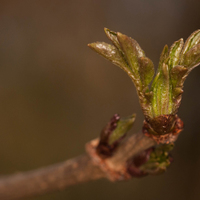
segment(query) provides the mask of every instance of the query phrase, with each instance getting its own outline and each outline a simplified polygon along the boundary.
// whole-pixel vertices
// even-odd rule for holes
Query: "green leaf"
[[[125,35],[118,32],[117,34],[117,38],[119,42],[121,48],[124,54],[124,58],[128,64],[129,68],[132,70],[132,74],[131,78],[135,85],[139,98],[142,109],[145,116],[145,117],[149,117],[152,116],[152,112],[150,100],[152,95],[151,91],[149,94],[147,84],[147,82],[148,84],[151,80],[153,76],[152,74],[154,73],[153,64],[150,60],[150,59],[146,58],[144,53],[143,51],[137,42],[133,39]],[[146,70],[149,74],[146,74],[142,73]],[[146,65],[147,69],[144,68]]]
[[[181,52],[182,48],[184,43],[182,37],[181,39],[173,43],[173,44],[170,49],[169,54],[169,59],[168,63],[170,71],[174,66],[178,65]]]
[[[148,86],[152,79],[154,74],[154,69],[152,61],[150,59],[146,58],[144,52],[139,45],[135,40],[121,33],[112,31],[106,28],[105,27],[105,32],[108,38],[112,41],[113,45],[110,45],[103,42],[98,42],[90,44],[88,46],[104,57],[109,60],[113,63],[118,66],[126,72],[135,84],[137,92],[139,96],[140,103],[142,107],[145,116],[151,116],[151,103],[152,91],[149,91]]]
[[[165,45],[161,54],[158,68],[158,72],[159,72],[163,65],[163,63],[167,63],[165,62],[168,57],[168,47],[169,46]]]
[[[161,115],[162,115],[170,114],[171,112],[172,106],[171,97],[170,99],[171,91],[171,87],[169,77],[169,69],[168,65],[164,64],[163,64],[161,80],[162,82],[160,89],[161,89]]]
[[[126,63],[128,66],[128,64],[124,55],[124,52],[122,50],[117,37],[117,32],[112,31],[107,28],[104,28],[105,33],[108,38],[109,39],[110,39],[113,44],[118,50],[121,56]]]
[[[193,68],[194,68],[200,64],[200,44],[197,44],[194,46],[188,51],[183,55],[182,60],[182,65],[175,66],[171,71],[170,77],[171,75],[171,80],[173,88],[173,111],[174,114],[177,113],[179,107],[181,102],[183,90],[183,85],[186,78],[189,74]]]
[[[105,58],[109,60],[114,64],[118,66],[130,75],[132,73],[129,67],[123,59],[120,53],[116,47],[112,45],[102,42],[98,42],[94,43],[88,44],[89,47],[94,50]]]
[[[182,65],[183,65],[189,69],[193,69],[194,68],[200,64],[200,44],[195,45],[193,48],[192,48],[183,56],[183,60]]]
[[[175,66],[173,69],[172,69],[170,74],[171,78],[172,87],[174,88],[179,87],[183,87],[183,82],[184,82],[183,78],[184,76],[188,71],[189,70],[185,67],[180,65]]]
[[[163,63],[163,64],[158,75],[156,82],[154,83],[153,90],[153,95],[152,104],[154,115],[154,117],[161,115],[164,115],[171,114],[172,110],[172,91],[171,91],[172,89],[170,81],[169,72],[169,68],[167,64]]]
[[[191,34],[186,41],[182,51],[182,55],[183,55],[187,52],[193,47],[197,44],[200,43],[200,30],[197,30]]]
[[[110,136],[109,139],[109,140],[108,144],[111,145],[116,141],[117,141],[125,135],[131,128],[135,120],[136,116],[135,114],[132,115],[126,118],[121,119],[117,122],[117,126]]]
[[[117,32],[111,31],[110,29],[106,28],[104,28],[104,30],[106,34],[106,35],[112,42],[117,49],[121,50],[121,48],[119,42],[117,38]]]
[[[139,57],[139,72],[142,83],[143,84],[143,88],[145,88],[149,85],[153,78],[154,74],[154,67],[153,63],[149,58],[145,57],[141,57],[140,59]]]
[[[159,64],[158,67],[157,72],[152,84],[151,89],[153,92],[153,88],[154,88],[157,81],[160,75],[160,71],[163,65],[163,63],[166,63],[166,59],[168,58],[168,47],[169,46],[165,45],[160,56]]]
[[[132,78],[136,85],[138,85],[140,81],[139,71],[139,67],[138,58],[141,53],[141,51],[138,51],[138,48],[136,48],[136,42],[132,39],[125,35],[118,32],[117,35],[118,40],[120,44],[121,48],[124,53],[127,63],[128,61],[129,66],[133,72],[133,78]]]
[[[183,92],[182,87],[177,87],[173,89],[173,100],[176,101],[178,101],[176,100],[180,98],[179,97]],[[174,111],[176,114],[175,110]],[[175,106],[176,108],[176,105]]]

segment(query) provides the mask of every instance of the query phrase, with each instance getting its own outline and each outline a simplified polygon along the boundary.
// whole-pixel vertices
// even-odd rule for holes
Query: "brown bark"
[[[98,179],[104,177],[104,173],[96,166],[92,162],[90,157],[86,154],[76,158],[68,160],[68,161],[50,166],[43,168],[31,171],[8,176],[1,179],[0,182],[0,200],[14,200],[46,193],[58,190],[61,190],[69,186],[88,181]]]
[[[0,200],[15,200],[42,194],[58,190],[62,190],[72,185],[106,177],[107,178],[114,181],[127,179],[126,174],[126,168],[127,160],[132,157],[150,147],[155,145],[155,142],[151,139],[147,137],[142,134],[135,134],[119,147],[115,154],[110,158],[106,159],[106,168],[100,165],[105,165],[105,163],[101,163],[95,162],[95,159],[90,155],[85,154],[76,158],[65,161],[65,162],[42,168],[27,172],[24,172],[12,175],[7,176],[0,179]]]

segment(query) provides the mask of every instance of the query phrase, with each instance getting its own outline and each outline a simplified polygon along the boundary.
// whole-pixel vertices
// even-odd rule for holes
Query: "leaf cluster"
[[[155,72],[153,62],[147,57],[146,57],[144,52],[137,42],[133,39],[119,32],[115,32],[105,28],[105,32],[107,36],[111,41],[113,45],[102,42],[97,42],[89,44],[88,46],[107,59],[125,71],[129,76],[135,85],[139,98],[140,103],[146,119],[153,118],[162,115],[176,114],[180,104],[183,91],[183,85],[186,78],[193,68],[199,65],[200,61],[200,29],[191,34],[184,44],[183,39],[174,42],[169,49],[166,44],[161,54],[158,69],[155,78],[153,79]],[[152,85],[150,86],[151,81],[152,81]]]

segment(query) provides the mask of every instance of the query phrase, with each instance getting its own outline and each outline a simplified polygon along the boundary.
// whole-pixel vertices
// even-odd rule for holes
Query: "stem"
[[[85,182],[102,178],[109,178],[106,172],[101,171],[101,166],[95,165],[92,158],[85,154],[78,157],[74,158],[61,163],[30,171],[7,176],[0,178],[0,200],[13,200],[22,199],[26,197],[30,197],[50,192],[64,189],[70,186]],[[154,141],[140,133],[132,136],[118,148],[117,152],[110,158],[106,160],[113,170],[120,170],[122,166],[126,166],[127,159],[132,157],[150,147],[155,145]]]
[[[15,200],[33,196],[63,189],[69,186],[88,181],[103,178],[105,174],[97,166],[93,165],[91,158],[86,154],[85,154],[78,157],[61,163],[38,169],[31,171],[21,173],[12,175],[5,177],[0,180],[0,200]]]

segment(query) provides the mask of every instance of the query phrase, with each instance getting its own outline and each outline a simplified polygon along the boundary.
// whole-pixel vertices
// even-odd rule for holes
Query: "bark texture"
[[[105,174],[100,170],[98,166],[93,165],[90,157],[86,153],[76,158],[68,160],[68,161],[50,166],[27,172],[20,173],[2,178],[0,181],[0,200],[13,200],[22,199],[26,197],[30,197],[58,190],[61,190],[69,186],[88,181],[103,178]]]
[[[58,190],[62,190],[70,186],[89,181],[102,178],[106,178],[113,181],[126,180],[130,178],[130,174],[127,179],[127,160],[150,147],[155,145],[155,142],[151,139],[140,133],[132,136],[125,142],[120,145],[115,153],[111,158],[103,160],[103,162],[95,162],[96,157],[86,154],[80,156],[55,165],[49,166],[31,171],[16,174],[3,177],[0,180],[0,200],[12,200],[23,199],[27,197],[31,197]]]

